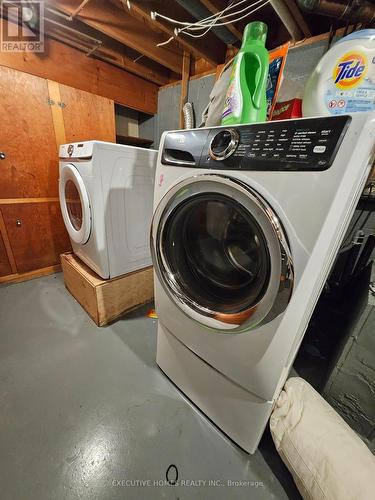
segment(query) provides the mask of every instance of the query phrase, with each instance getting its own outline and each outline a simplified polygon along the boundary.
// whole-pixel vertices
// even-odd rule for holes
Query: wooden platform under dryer
[[[98,326],[103,326],[118,318],[125,313],[137,307],[153,300],[154,295],[153,280],[153,268],[152,266],[118,277],[111,279],[104,279],[99,276],[77,257],[72,253],[66,253],[61,255],[61,262],[64,275],[65,286],[74,297],[86,311]]]

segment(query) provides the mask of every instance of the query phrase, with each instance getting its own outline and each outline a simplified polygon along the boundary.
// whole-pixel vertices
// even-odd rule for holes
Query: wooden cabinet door
[[[63,115],[66,141],[67,143],[91,140],[98,140],[110,142],[116,142],[114,102],[112,100],[64,85],[59,85],[61,102],[63,103]]]
[[[60,254],[70,249],[70,241],[63,222],[58,202],[41,202],[39,203],[22,203],[3,205],[1,209],[6,229],[13,252],[14,258],[18,272],[22,273],[58,264]]]
[[[1,118],[0,151],[5,154],[5,158],[0,161],[0,199],[7,198],[21,198],[58,197],[58,156],[51,110],[48,100],[49,95],[47,81],[41,78],[0,66],[0,114]]]
[[[0,66],[0,110],[2,122],[0,136],[0,151],[6,155],[0,162],[0,219],[2,223],[0,230],[0,277],[6,276],[2,281],[40,270],[59,264],[59,255],[71,249],[70,241],[61,216],[58,200],[58,142],[79,142],[87,140],[99,140],[111,142],[116,141],[114,104],[112,100],[52,82],[24,73]]]
[[[12,274],[12,271],[8,256],[6,250],[4,239],[2,234],[0,231],[0,276],[6,276]]]

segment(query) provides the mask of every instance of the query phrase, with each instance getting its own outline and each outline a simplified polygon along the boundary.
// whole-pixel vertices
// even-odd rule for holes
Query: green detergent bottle
[[[267,33],[267,25],[262,22],[252,22],[247,25],[244,31],[243,39],[241,48],[234,60],[221,121],[221,125],[231,125],[261,122],[266,120],[267,105],[266,96],[266,89],[268,73],[269,57],[265,44]]]

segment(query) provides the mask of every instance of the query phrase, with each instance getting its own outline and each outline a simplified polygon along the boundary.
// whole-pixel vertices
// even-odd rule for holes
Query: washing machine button
[[[326,146],[324,145],[316,145],[315,147],[314,145],[313,152],[316,153],[324,153],[326,150]]]
[[[213,138],[210,144],[209,153],[211,158],[218,161],[222,161],[232,155],[235,151],[238,145],[239,141],[239,135],[236,129],[226,129],[218,132]]]

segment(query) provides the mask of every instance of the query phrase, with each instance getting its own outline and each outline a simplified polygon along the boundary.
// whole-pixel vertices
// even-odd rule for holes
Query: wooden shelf
[[[116,142],[120,144],[127,145],[137,146],[142,147],[150,147],[153,142],[153,140],[147,139],[131,136],[116,135]]]

